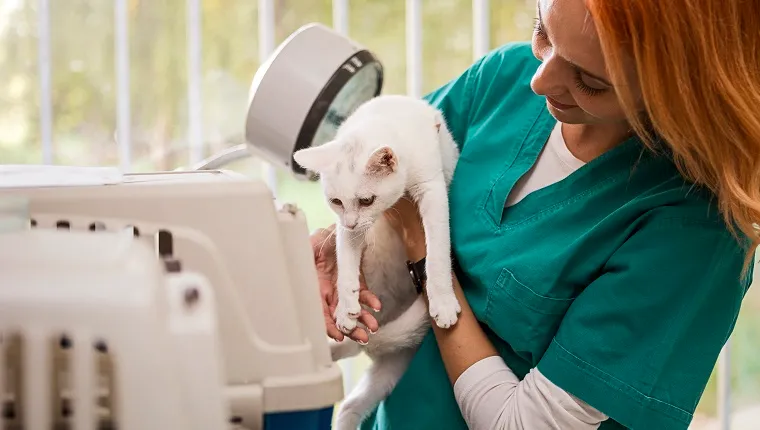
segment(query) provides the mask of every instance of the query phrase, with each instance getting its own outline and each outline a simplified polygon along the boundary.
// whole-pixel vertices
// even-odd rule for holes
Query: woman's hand
[[[336,243],[334,233],[335,227],[334,225],[325,229],[320,229],[313,233],[310,238],[317,270],[319,286],[327,335],[337,341],[342,341],[345,335],[337,328],[334,316],[335,309],[338,302],[338,298],[336,285],[337,277]],[[379,300],[367,287],[362,275],[360,279],[360,288],[359,299],[360,303],[376,310],[382,308]],[[372,332],[378,331],[378,323],[374,316],[363,308],[358,320]],[[369,334],[364,328],[357,326],[348,337],[357,342],[366,344],[369,340]]]
[[[344,335],[336,326],[334,314],[338,301],[336,284],[337,278],[337,267],[335,233],[335,225],[324,229],[318,229],[310,238],[317,270],[324,317],[328,336],[338,341],[343,341]],[[407,251],[407,258],[413,261],[417,261],[423,258],[426,254],[424,229],[416,204],[406,195],[384,214],[386,218],[402,239]],[[381,304],[378,298],[368,290],[362,275],[360,281],[360,292],[359,299],[361,304],[376,310],[381,309]],[[358,321],[373,333],[379,326],[374,316],[363,308]],[[363,327],[356,327],[348,337],[353,340],[362,343],[368,343],[370,334]]]

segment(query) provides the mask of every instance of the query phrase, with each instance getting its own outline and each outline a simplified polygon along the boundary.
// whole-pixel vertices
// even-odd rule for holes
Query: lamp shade
[[[321,24],[309,24],[297,30],[285,40],[255,74],[249,94],[249,105],[245,127],[245,135],[248,146],[269,162],[289,170],[299,178],[314,178],[313,174],[305,170],[293,160],[293,153],[301,149],[322,144],[332,140],[341,122],[360,105],[380,94],[383,82],[383,68],[378,59],[368,50],[333,30]]]

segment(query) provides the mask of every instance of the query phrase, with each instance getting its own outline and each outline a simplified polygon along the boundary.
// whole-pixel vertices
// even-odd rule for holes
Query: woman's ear
[[[319,146],[306,148],[295,152],[293,155],[293,159],[303,168],[315,172],[319,172],[323,171],[330,166],[335,163],[336,159],[335,154],[335,150],[337,145],[336,141],[331,141]]]

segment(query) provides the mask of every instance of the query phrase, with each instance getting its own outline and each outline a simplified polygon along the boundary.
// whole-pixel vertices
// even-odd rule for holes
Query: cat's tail
[[[365,348],[369,354],[376,352],[380,354],[392,353],[399,350],[418,346],[422,341],[429,330],[430,326],[430,316],[423,296],[420,296],[411,304],[412,305],[395,319],[381,326],[376,333],[370,336],[369,343]]]

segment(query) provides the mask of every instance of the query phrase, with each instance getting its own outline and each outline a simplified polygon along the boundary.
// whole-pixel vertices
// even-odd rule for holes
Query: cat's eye
[[[365,206],[363,207],[369,206],[373,204],[375,200],[375,196],[370,196],[370,197],[358,199],[360,207],[361,206]]]
[[[330,199],[330,203],[337,206],[342,206],[343,204],[341,200],[336,198],[332,198],[334,199]]]

